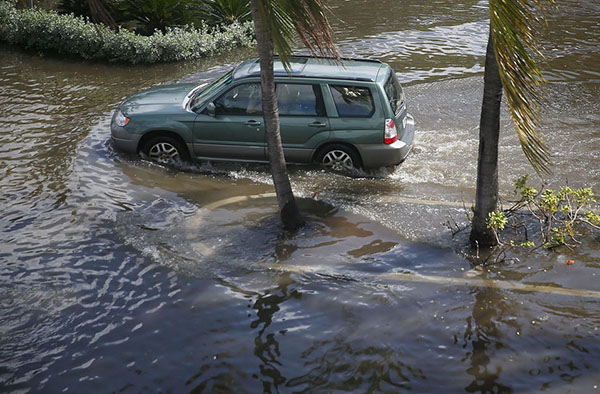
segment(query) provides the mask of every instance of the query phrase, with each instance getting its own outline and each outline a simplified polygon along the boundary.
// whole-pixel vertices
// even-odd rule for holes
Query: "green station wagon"
[[[286,162],[300,164],[317,163],[335,170],[350,170],[354,168],[373,168],[396,165],[405,160],[411,150],[414,136],[414,120],[407,112],[402,88],[392,68],[388,65],[379,61],[359,59],[344,59],[340,62],[329,59],[297,56],[293,58],[289,69],[285,70],[281,62],[276,60],[274,66],[282,143]],[[242,63],[211,83],[198,86],[190,84],[161,85],[133,95],[123,101],[113,115],[111,126],[113,144],[116,149],[132,153],[140,153],[152,160],[166,164],[180,160],[216,160],[266,162],[268,158],[261,103],[260,68],[257,58]]]

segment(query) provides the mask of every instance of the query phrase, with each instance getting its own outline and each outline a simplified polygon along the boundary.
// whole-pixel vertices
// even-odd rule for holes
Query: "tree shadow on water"
[[[501,322],[502,317],[510,314],[510,304],[502,298],[500,289],[484,288],[474,290],[475,299],[471,316],[467,317],[467,326],[464,333],[464,342],[463,347],[471,347],[464,357],[463,362],[468,360],[470,366],[465,372],[474,378],[469,385],[463,389],[468,393],[512,393],[513,389],[499,381],[502,373],[502,366],[495,364],[494,359],[496,352],[504,350],[505,344],[501,338],[502,334],[498,326]],[[519,330],[518,326],[514,328]]]
[[[250,325],[252,329],[258,329],[257,335],[254,339],[254,355],[258,358],[259,362],[260,378],[257,374],[255,377],[261,380],[264,393],[279,392],[278,387],[284,384],[287,380],[280,370],[282,366],[280,346],[276,336],[284,334],[286,332],[270,332],[269,329],[273,321],[274,317],[281,309],[280,305],[290,300],[299,300],[302,296],[301,292],[294,288],[295,283],[290,277],[290,273],[283,274],[278,287],[267,290],[258,296],[252,307],[255,311],[256,315],[256,319],[252,321]]]
[[[310,311],[313,300],[326,294],[305,296],[302,283],[297,281],[294,274],[282,272],[278,284],[258,294],[252,306],[257,317],[249,325],[257,332],[254,341],[254,355],[258,361],[259,373],[252,376],[261,382],[263,393],[296,392],[393,392],[410,390],[412,382],[416,380],[424,381],[425,377],[420,368],[404,360],[408,357],[396,347],[364,336],[362,332],[357,333],[352,323],[355,319],[361,319],[360,315],[344,316],[350,312],[342,310],[328,312],[324,310]],[[366,323],[376,327],[384,321]]]
[[[462,346],[466,350],[461,361],[467,366],[465,372],[473,380],[463,389],[470,393],[501,393],[546,391],[551,392],[586,392],[597,384],[598,357],[599,345],[593,316],[597,316],[597,303],[593,301],[584,303],[580,300],[565,299],[561,296],[548,297],[529,293],[519,294],[509,291],[491,288],[481,288],[473,291],[474,301],[471,314],[467,317]]]

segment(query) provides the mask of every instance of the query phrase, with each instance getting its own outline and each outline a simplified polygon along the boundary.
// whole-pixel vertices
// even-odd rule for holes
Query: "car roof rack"
[[[353,75],[347,74],[342,77],[337,73],[330,70],[324,72],[324,74],[316,73],[311,73],[303,75],[304,66],[309,66],[308,62],[310,59],[321,60],[328,60],[334,63],[337,59],[330,57],[317,57],[309,55],[298,55],[294,54],[289,57],[290,63],[292,69],[290,73],[279,68],[273,71],[275,76],[288,76],[292,74],[296,78],[330,79],[349,80],[371,82],[376,81],[376,73],[370,73],[359,75]],[[259,76],[260,72],[254,65],[259,65],[259,59],[258,58],[238,64],[234,69],[233,74],[233,79],[240,79]],[[380,67],[384,64],[379,60],[356,58],[340,58],[341,60],[350,61],[357,61],[366,62]],[[280,61],[280,55],[274,55],[274,60]],[[242,66],[244,68],[241,74],[237,74]],[[299,66],[297,70],[293,70],[296,64]]]
[[[330,60],[338,60],[337,58],[329,56],[318,56],[299,54],[293,54],[288,57],[293,58],[323,59]],[[361,61],[375,63],[382,63],[381,61],[373,59],[357,57],[340,57],[339,60],[354,61]],[[273,57],[278,59],[281,57],[277,54],[276,53]]]

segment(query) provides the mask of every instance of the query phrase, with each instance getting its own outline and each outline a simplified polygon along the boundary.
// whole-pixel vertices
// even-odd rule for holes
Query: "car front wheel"
[[[144,144],[142,151],[149,159],[155,162],[166,165],[173,165],[188,160],[187,152],[180,142],[173,138],[168,136],[157,136],[159,137],[154,137]]]
[[[356,153],[350,148],[343,145],[330,145],[320,154],[318,161],[323,167],[337,171],[350,171],[360,166],[360,162]]]

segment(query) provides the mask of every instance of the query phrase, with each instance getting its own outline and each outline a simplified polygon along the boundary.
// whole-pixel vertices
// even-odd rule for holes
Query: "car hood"
[[[181,84],[161,85],[135,94],[130,96],[123,101],[120,107],[123,112],[127,114],[161,110],[162,109],[171,111],[176,108],[182,109],[182,103],[187,94],[199,84],[185,84]]]

